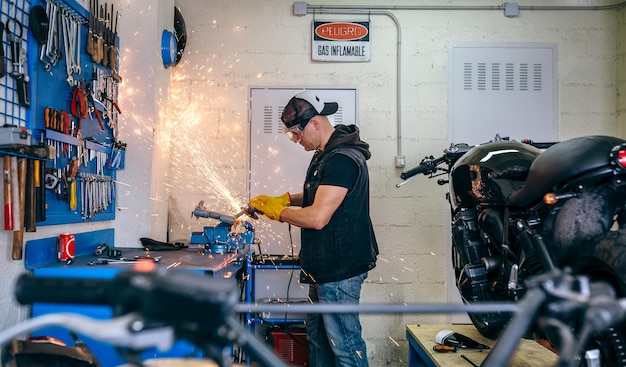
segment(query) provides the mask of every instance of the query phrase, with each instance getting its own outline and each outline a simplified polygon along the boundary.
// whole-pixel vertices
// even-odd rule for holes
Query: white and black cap
[[[316,91],[304,91],[297,94],[293,97],[291,99],[283,110],[281,119],[287,128],[302,124],[305,125],[313,117],[317,115],[333,115],[338,109],[338,104],[335,102],[327,102],[322,99]]]

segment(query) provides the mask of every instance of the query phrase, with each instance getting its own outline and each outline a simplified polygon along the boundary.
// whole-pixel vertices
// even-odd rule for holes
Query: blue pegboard
[[[33,142],[57,145],[56,149],[64,152],[61,156],[47,161],[46,166],[50,174],[58,175],[68,168],[71,162],[70,156],[77,156],[78,146],[83,146],[94,154],[94,158],[78,166],[77,195],[78,206],[74,209],[70,209],[68,201],[63,200],[63,193],[46,190],[47,211],[45,220],[37,223],[40,225],[50,225],[110,220],[115,220],[115,196],[114,184],[116,176],[115,170],[105,165],[111,155],[112,147],[116,137],[113,128],[117,119],[117,112],[113,109],[108,109],[109,119],[102,122],[105,130],[102,130],[94,112],[80,122],[80,130],[83,141],[70,134],[65,134],[46,128],[44,114],[46,108],[62,111],[70,112],[73,87],[67,82],[68,76],[65,63],[65,57],[51,66],[46,66],[40,57],[42,46],[31,36],[28,43],[29,55],[29,68],[32,72],[31,82],[33,86],[32,91],[29,127],[33,132]],[[71,14],[73,18],[80,22],[80,72],[73,74],[72,78],[76,81],[84,81],[86,85],[90,84],[93,75],[111,74],[110,68],[94,63],[85,50],[88,32],[89,11],[75,0],[55,1],[64,12]],[[106,205],[96,205],[97,210],[87,211],[81,201],[86,185],[95,182],[107,182],[113,189],[109,191],[114,199]],[[31,0],[31,7],[39,5],[46,8],[48,2],[41,0]],[[72,117],[72,123],[77,126],[77,119]],[[103,106],[98,104],[98,109],[103,113]]]

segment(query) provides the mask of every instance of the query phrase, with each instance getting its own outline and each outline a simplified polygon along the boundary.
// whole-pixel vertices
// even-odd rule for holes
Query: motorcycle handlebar
[[[26,305],[38,302],[53,303],[107,305],[110,303],[107,298],[106,292],[107,284],[112,282],[108,280],[92,279],[62,278],[36,278],[29,274],[23,274],[17,280],[15,293],[18,303]]]
[[[431,157],[427,157],[422,160],[419,165],[406,171],[401,173],[401,179],[406,180],[416,175],[421,173],[426,175],[427,174],[433,173],[437,170],[437,166],[438,166],[445,161],[445,155],[438,158]]]
[[[236,287],[232,280],[212,278],[210,280],[204,275],[180,271],[170,271],[166,272],[121,272],[114,278],[109,280],[35,277],[29,274],[23,274],[17,280],[15,294],[18,302],[25,305],[40,302],[48,303],[106,305],[111,306],[116,314],[123,314],[136,311],[149,319],[185,328],[192,325],[208,330],[216,330],[221,321],[234,314],[234,307],[238,299]],[[180,312],[180,304],[185,304],[185,312]]]

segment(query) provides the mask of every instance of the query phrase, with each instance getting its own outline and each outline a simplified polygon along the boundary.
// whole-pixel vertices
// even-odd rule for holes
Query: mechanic
[[[283,132],[307,151],[315,151],[307,171],[303,192],[295,194],[285,193],[276,197],[261,195],[251,199],[250,204],[272,219],[301,227],[301,247],[300,252],[301,270],[300,281],[309,285],[309,298],[312,303],[359,304],[362,285],[370,270],[374,268],[379,251],[370,217],[369,176],[366,162],[371,156],[368,144],[360,139],[358,126],[333,125],[328,117],[338,111],[338,103],[326,102],[314,91],[304,91],[292,97],[282,112]],[[306,323],[310,350],[309,367],[348,366],[369,366],[358,313],[340,314],[317,314],[307,314]]]

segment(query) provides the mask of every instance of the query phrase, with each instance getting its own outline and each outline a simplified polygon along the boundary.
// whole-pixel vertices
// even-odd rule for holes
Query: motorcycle
[[[626,293],[626,200],[626,140],[608,136],[584,136],[556,143],[538,143],[527,140],[518,142],[497,137],[493,141],[481,145],[453,144],[438,157],[430,156],[423,159],[419,165],[402,173],[398,187],[420,173],[431,178],[447,175],[436,182],[441,185],[448,185],[447,199],[451,214],[452,260],[457,288],[464,304],[521,300],[526,292],[528,279],[563,269],[609,284],[617,296],[624,297]],[[586,345],[587,365],[626,366],[626,325],[622,324],[592,334]],[[494,340],[512,318],[511,313],[503,312],[467,313],[479,333]],[[572,329],[580,331],[580,315],[574,314],[564,322]],[[558,336],[547,329],[536,328],[558,348]]]

